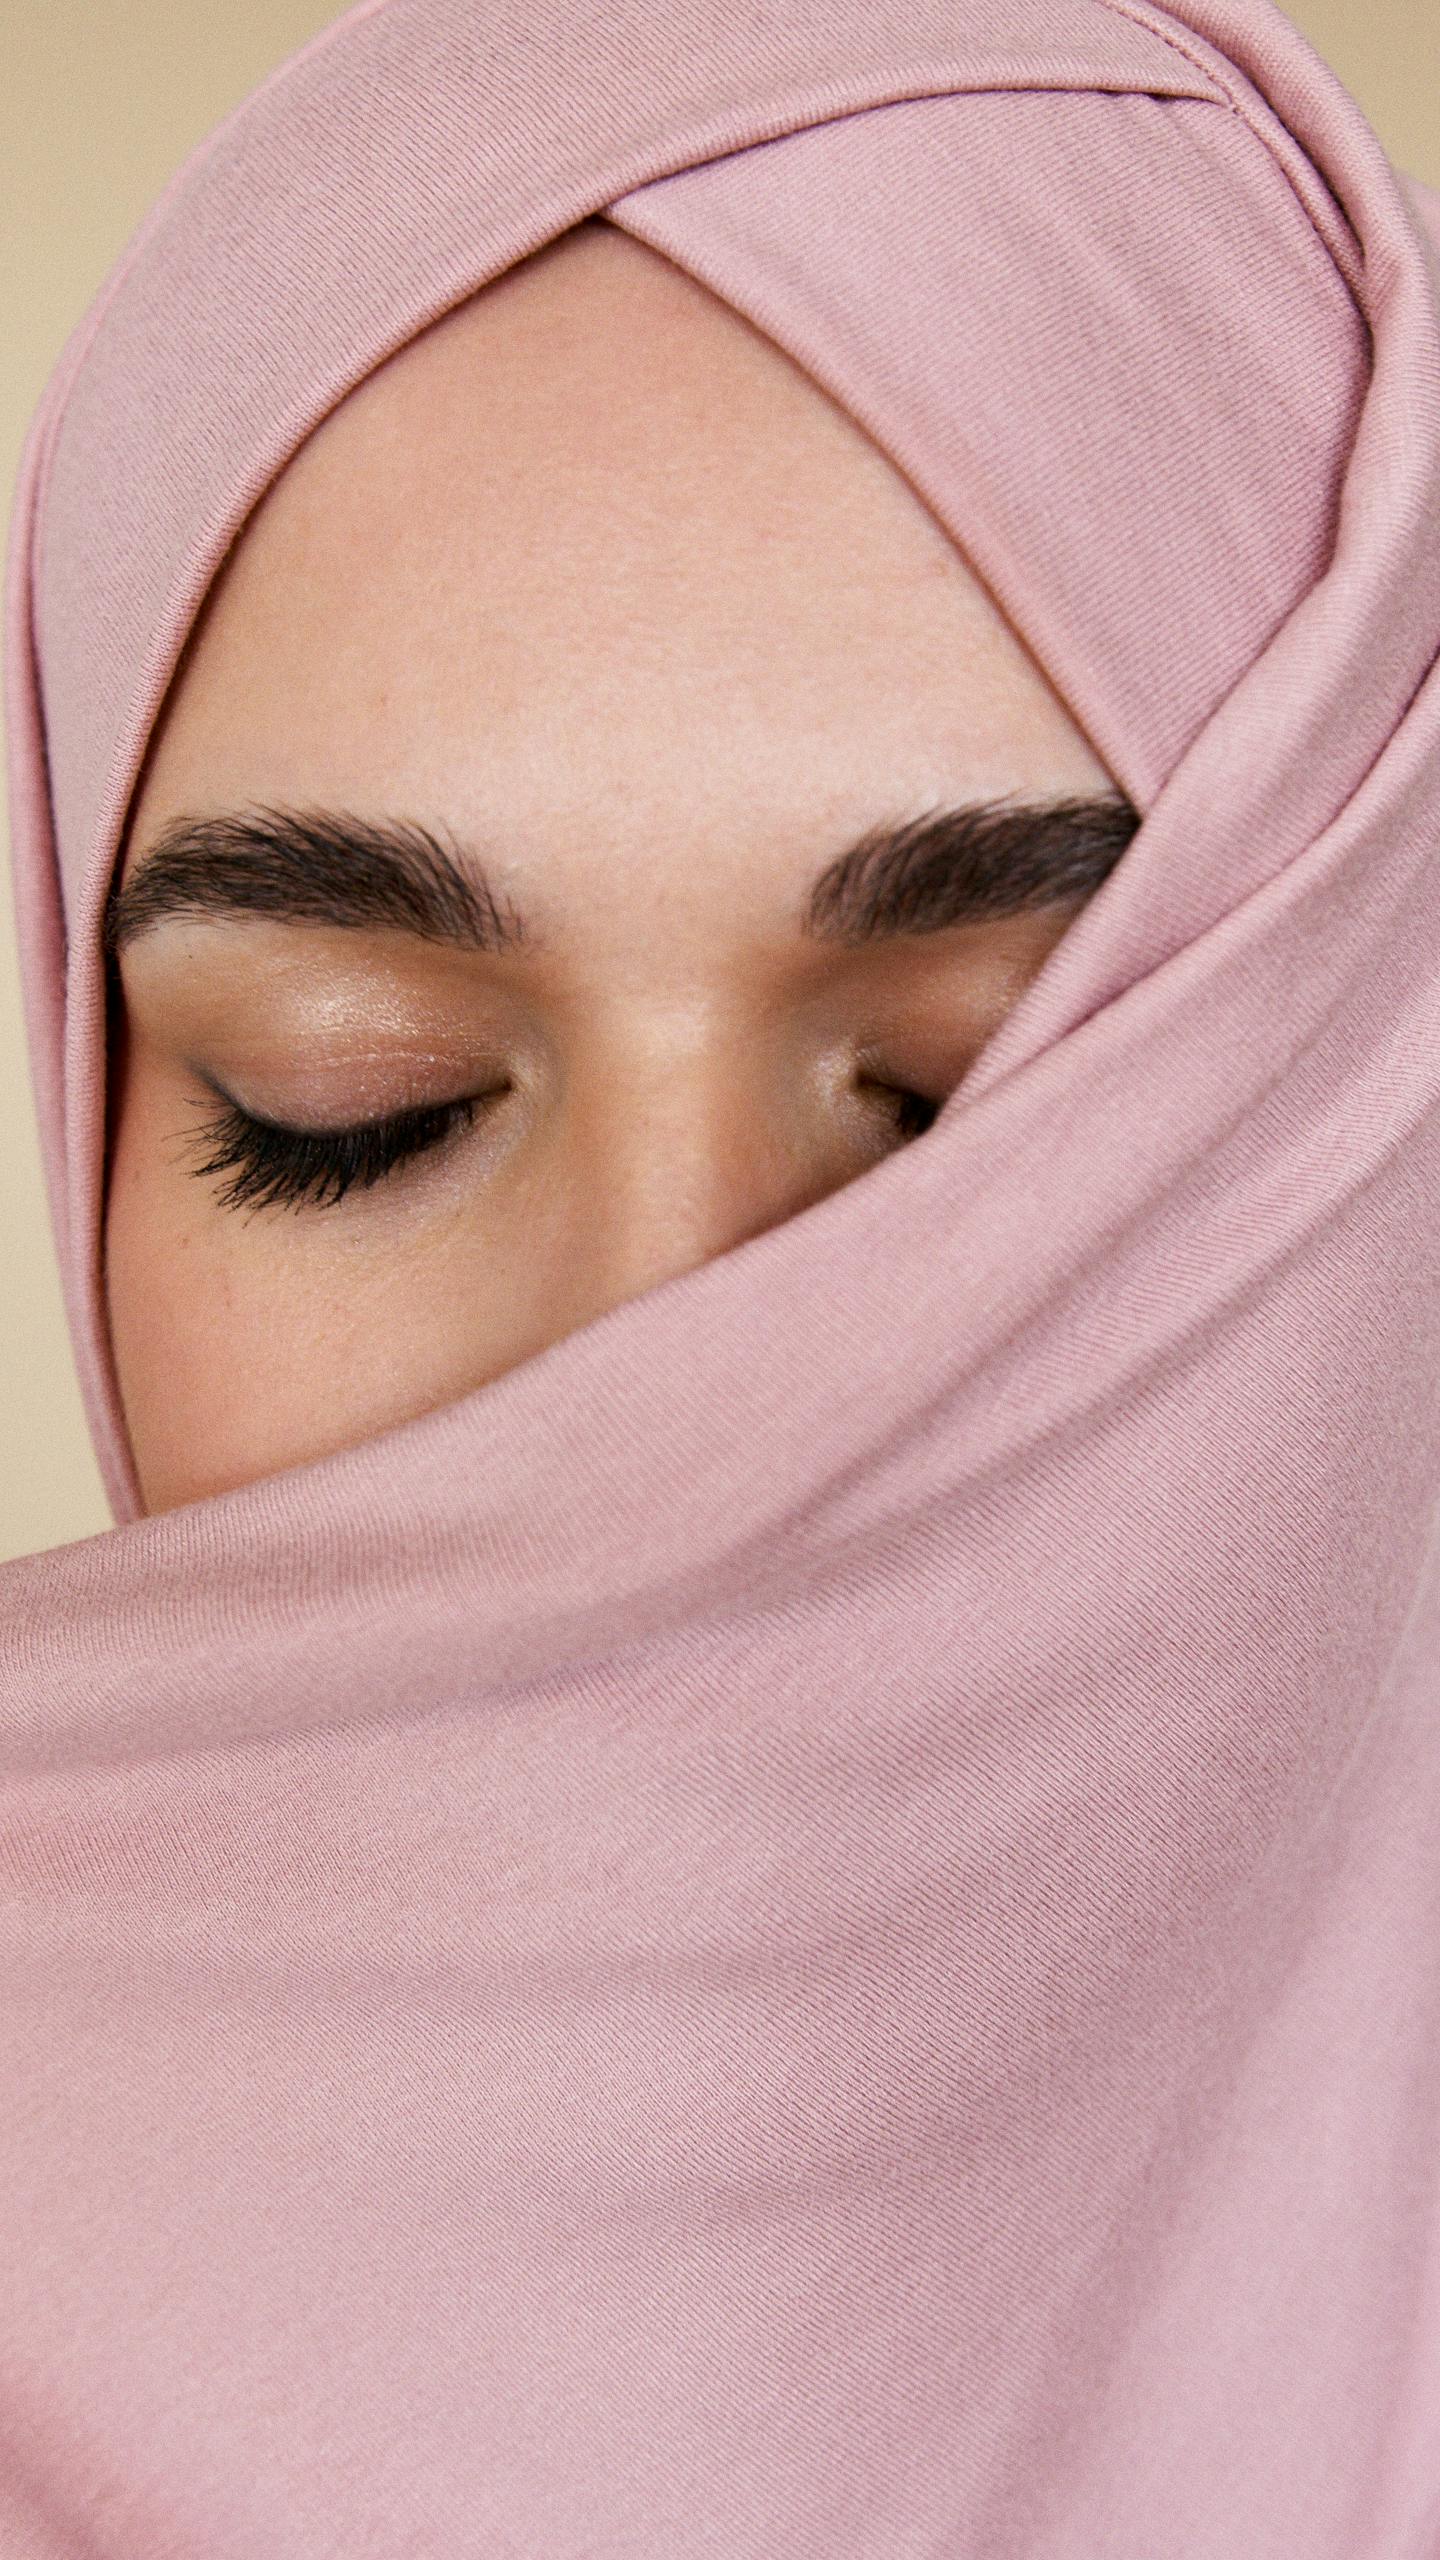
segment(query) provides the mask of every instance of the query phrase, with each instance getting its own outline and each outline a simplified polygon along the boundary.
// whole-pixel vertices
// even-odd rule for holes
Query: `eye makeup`
[[[431,1153],[474,1124],[477,1112],[501,1099],[508,1086],[489,1093],[416,1106],[379,1118],[331,1129],[299,1129],[252,1114],[216,1088],[222,1107],[208,1118],[193,1141],[202,1159],[191,1168],[197,1178],[211,1180],[223,1209],[334,1207],[352,1191],[371,1189],[412,1160]],[[902,1144],[926,1133],[937,1117],[941,1105],[916,1093],[866,1077],[862,1089],[882,1103]]]
[[[227,1209],[337,1205],[350,1191],[372,1188],[409,1161],[436,1150],[474,1122],[478,1109],[500,1098],[496,1093],[418,1106],[351,1126],[326,1129],[298,1129],[255,1116],[222,1095],[222,1108],[205,1122],[195,1142],[202,1159],[191,1170],[216,1184],[219,1203]]]

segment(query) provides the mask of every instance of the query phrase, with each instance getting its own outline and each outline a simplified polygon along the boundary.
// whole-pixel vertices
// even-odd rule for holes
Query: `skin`
[[[122,952],[106,1232],[108,1298],[118,1375],[145,1507],[155,1512],[339,1448],[473,1389],[607,1311],[792,1216],[902,1145],[893,1092],[948,1096],[1066,928],[1079,904],[853,949],[804,942],[794,917],[819,869],[868,828],[974,798],[1113,789],[1112,777],[945,534],[863,434],[767,340],[657,255],[601,224],[586,225],[479,295],[361,385],[301,449],[250,521],[207,605],[154,740],[127,838],[126,877],[175,818],[260,805],[418,818],[484,850],[489,877],[535,927],[533,946],[502,955],[457,951],[410,935],[258,918],[161,921]],[[504,1085],[469,1130],[340,1203],[235,1210],[197,1170],[209,1079],[274,1121],[337,1125]]]

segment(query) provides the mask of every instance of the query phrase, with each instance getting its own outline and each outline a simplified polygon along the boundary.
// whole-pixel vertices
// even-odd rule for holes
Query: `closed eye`
[[[196,1140],[202,1156],[192,1171],[215,1182],[221,1206],[234,1209],[274,1206],[334,1206],[352,1189],[370,1188],[406,1162],[440,1146],[458,1130],[472,1126],[478,1105],[494,1096],[469,1096],[443,1103],[416,1106],[385,1118],[344,1128],[317,1130],[295,1129],[251,1115],[226,1097],[223,1110],[206,1121]]]
[[[907,1088],[886,1085],[877,1081],[867,1080],[875,1092],[884,1097],[885,1107],[902,1139],[909,1141],[922,1135],[934,1125],[941,1108],[940,1104]]]
[[[203,1124],[195,1141],[202,1159],[192,1167],[195,1177],[212,1180],[221,1207],[238,1210],[270,1207],[335,1206],[352,1190],[371,1188],[409,1161],[438,1148],[460,1130],[472,1127],[479,1106],[496,1101],[508,1086],[489,1093],[419,1106],[373,1121],[324,1130],[299,1129],[258,1117],[221,1094],[223,1108]],[[932,1126],[941,1106],[927,1098],[867,1076],[861,1087],[879,1098],[902,1140],[914,1139]]]

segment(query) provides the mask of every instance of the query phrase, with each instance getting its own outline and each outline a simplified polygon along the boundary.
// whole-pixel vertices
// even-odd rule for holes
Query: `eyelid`
[[[191,1168],[196,1177],[220,1180],[217,1194],[222,1208],[256,1210],[265,1206],[333,1207],[355,1188],[371,1189],[410,1161],[439,1147],[461,1128],[469,1129],[483,1104],[500,1098],[499,1091],[422,1104],[345,1126],[298,1128],[252,1113],[208,1078],[204,1080],[221,1105],[192,1138],[203,1159]]]
[[[346,1134],[487,1093],[514,1080],[499,1059],[459,1060],[452,1054],[424,1053],[398,1060],[390,1049],[375,1052],[373,1059],[351,1056],[319,1063],[302,1053],[280,1064],[268,1048],[254,1073],[262,1091],[282,1076],[317,1096],[310,1110],[288,1097],[285,1104],[262,1102],[243,1089],[251,1080],[240,1063],[227,1061],[229,1081],[195,1058],[183,1059],[184,1071],[218,1108],[234,1111],[278,1133],[319,1137]],[[325,1107],[332,1088],[339,1108]],[[372,1064],[382,1072],[366,1074]]]

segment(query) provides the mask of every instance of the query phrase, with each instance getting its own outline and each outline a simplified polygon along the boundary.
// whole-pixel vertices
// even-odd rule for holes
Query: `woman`
[[[1440,1438],[1440,697],[1440,205],[1397,177],[1332,75],[1262,0],[1019,0],[511,14],[440,0],[368,0],[264,89],[181,174],[69,351],[33,432],[11,560],[16,851],[36,1072],[78,1353],[118,1528],[2,1575],[6,2277],[0,2336],[6,2554],[358,2554],[1022,2560],[1421,2560],[1440,2539],[1435,1816]]]
[[[799,1212],[924,1126],[1137,824],[1097,757],[958,553],[891,466],[787,356],[678,268],[612,225],[588,221],[520,264],[369,376],[299,450],[238,540],[158,729],[108,915],[123,1032],[105,1248],[120,1397],[147,1511],[246,1481],[457,1397],[615,1305]]]

